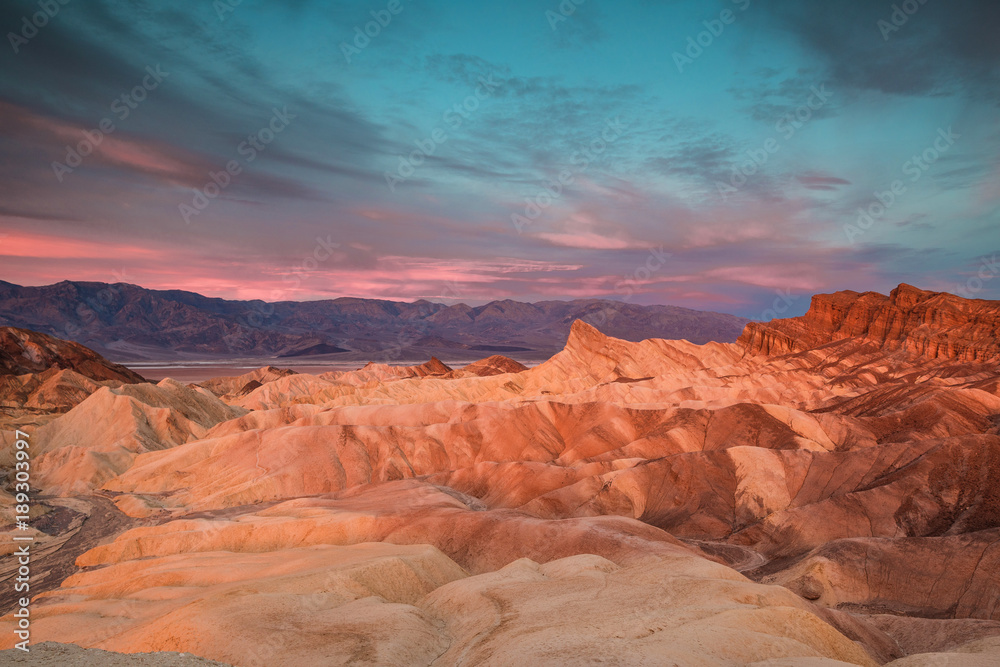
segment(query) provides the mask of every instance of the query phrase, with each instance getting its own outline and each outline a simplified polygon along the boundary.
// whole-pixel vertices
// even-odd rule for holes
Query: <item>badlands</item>
[[[805,317],[748,324],[736,344],[617,340],[577,320],[562,351],[531,370],[499,355],[456,370],[435,359],[413,368],[370,364],[359,370],[311,375],[268,367],[243,376],[187,385],[169,379],[153,384],[79,346],[19,329],[0,329],[0,460],[7,475],[1,495],[0,664],[440,665],[684,665],[968,667],[1000,665],[1000,302],[966,299],[901,285],[889,294],[844,292],[815,296]],[[16,649],[13,534],[33,536],[30,623],[32,657]],[[31,530],[14,530],[14,429],[30,434],[33,496]]]

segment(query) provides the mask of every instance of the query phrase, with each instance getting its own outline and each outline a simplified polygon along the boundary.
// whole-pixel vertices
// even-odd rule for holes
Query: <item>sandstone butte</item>
[[[562,352],[530,370],[499,355],[456,370],[435,359],[411,368],[370,364],[360,370],[312,375],[271,368],[188,386],[169,380],[152,384],[76,345],[20,330],[0,330],[6,426],[30,431],[43,516],[33,521],[39,581],[33,585],[32,638],[57,665],[114,664],[138,652],[155,664],[306,665],[805,665],[982,666],[1000,663],[1000,301],[969,300],[901,285],[890,294],[844,292],[816,296],[804,317],[749,324],[736,344],[617,340],[577,320]],[[0,649],[13,646],[12,615],[0,617]],[[10,555],[0,561],[0,584],[7,589],[15,566]]]

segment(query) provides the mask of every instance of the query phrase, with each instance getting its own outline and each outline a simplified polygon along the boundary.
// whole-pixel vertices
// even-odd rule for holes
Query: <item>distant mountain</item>
[[[473,358],[479,351],[514,352],[521,358],[545,358],[563,347],[574,319],[587,321],[613,337],[634,341],[650,338],[685,339],[695,343],[736,341],[748,320],[731,315],[670,306],[641,306],[606,300],[545,301],[532,304],[508,300],[496,301],[475,308],[462,303],[450,306],[422,300],[411,303],[354,298],[301,302],[238,301],[207,297],[193,292],[149,290],[135,285],[66,281],[42,287],[24,287],[0,281],[0,325],[24,328],[76,341],[118,360],[167,359],[174,357],[287,357],[323,354],[339,359],[427,359],[430,355]]]

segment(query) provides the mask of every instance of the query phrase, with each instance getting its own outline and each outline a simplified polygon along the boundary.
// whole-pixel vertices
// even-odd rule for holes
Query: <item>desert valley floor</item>
[[[327,665],[698,665],[974,667],[1000,664],[1000,302],[964,299],[902,285],[888,295],[848,292],[816,296],[805,317],[749,324],[736,344],[617,340],[578,320],[562,352],[530,369],[499,355],[454,370],[436,360],[410,367],[378,365],[314,375],[272,368],[190,384],[166,378],[155,384],[79,345],[20,329],[0,329],[0,422],[4,479],[0,516],[0,664]],[[31,436],[32,499],[31,656],[15,649],[15,532],[13,486],[15,428]]]

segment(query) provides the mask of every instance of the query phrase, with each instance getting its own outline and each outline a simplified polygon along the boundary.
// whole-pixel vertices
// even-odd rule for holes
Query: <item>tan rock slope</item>
[[[30,433],[82,402],[100,389],[146,382],[144,378],[125,367],[111,362],[81,345],[29,330],[10,327],[0,327],[0,471],[0,524],[12,523],[14,515],[14,446],[16,430]],[[32,508],[31,516],[44,514],[47,510],[41,504]]]
[[[166,378],[158,384],[124,385],[118,388],[102,387],[60,418],[38,429],[34,436],[34,485],[53,495],[72,495],[90,491],[129,468],[138,454],[173,447],[203,437],[213,425],[241,416],[245,410],[228,406],[205,389],[191,388]]]
[[[578,664],[599,656],[613,656],[621,664],[661,664],[665,655],[682,664],[740,665],[775,656],[813,657],[864,665],[876,664],[865,651],[818,617],[810,605],[785,589],[750,583],[727,568],[693,556],[621,566],[596,555],[573,556],[541,564],[521,558],[494,572],[471,576],[434,547],[369,544],[346,546],[323,545],[259,553],[206,552],[128,562],[69,579],[60,594],[70,600],[43,607],[35,623],[41,636],[61,634],[66,641],[126,652],[140,645],[157,650],[182,650],[240,665],[283,664],[306,665],[333,664],[412,665],[425,664]],[[151,599],[147,591],[166,586],[177,592]],[[72,623],[73,618],[93,619],[84,624]],[[116,618],[105,611],[114,608],[122,615]]]
[[[393,366],[389,364],[370,362],[361,369],[354,371],[337,371],[325,373],[318,377],[326,380],[337,381],[354,385],[363,385],[407,378],[420,378],[446,375],[453,370],[434,356],[424,364],[412,366]]]
[[[499,356],[454,371],[435,359],[416,367],[377,366],[317,376],[268,370],[188,387],[171,382],[101,389],[38,431],[40,481],[55,495],[103,493],[137,524],[78,555],[78,573],[36,598],[33,625],[38,638],[121,652],[176,651],[237,665],[460,664],[899,665],[1000,664],[1000,377],[996,337],[1000,303],[936,294],[901,285],[888,296],[847,292],[816,297],[805,317],[750,324],[737,344],[617,340],[577,321],[562,352],[530,370]]]
[[[245,395],[254,389],[272,381],[295,374],[293,370],[276,368],[272,366],[266,366],[238,376],[219,377],[202,382],[197,386],[207,389],[218,396],[234,398]]]

